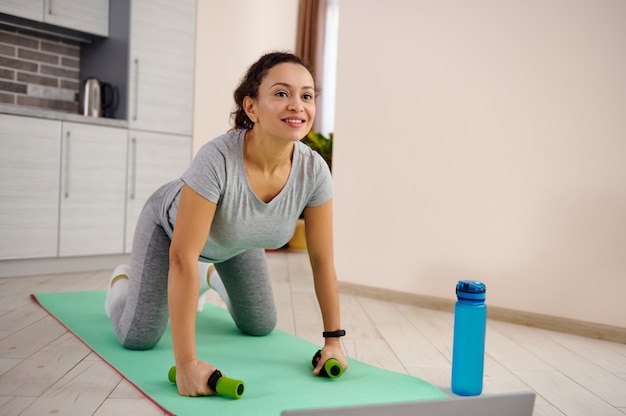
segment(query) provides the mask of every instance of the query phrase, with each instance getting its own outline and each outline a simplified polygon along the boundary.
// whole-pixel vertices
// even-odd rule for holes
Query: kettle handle
[[[102,109],[110,109],[114,112],[117,108],[119,103],[119,93],[118,88],[113,86],[107,82],[102,82],[101,85],[102,92],[101,93],[102,99],[101,104],[102,102]],[[106,97],[108,97],[111,99],[105,102]]]

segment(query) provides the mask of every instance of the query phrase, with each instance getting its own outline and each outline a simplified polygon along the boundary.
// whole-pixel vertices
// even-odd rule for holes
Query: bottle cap
[[[457,297],[460,299],[475,300],[485,300],[486,296],[486,287],[484,283],[478,281],[468,280],[462,280],[457,283],[456,290]]]

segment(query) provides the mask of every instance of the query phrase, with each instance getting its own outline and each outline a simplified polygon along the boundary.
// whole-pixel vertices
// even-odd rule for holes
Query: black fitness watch
[[[323,337],[326,338],[335,338],[342,337],[346,335],[346,331],[342,329],[334,331],[324,331],[323,333]]]

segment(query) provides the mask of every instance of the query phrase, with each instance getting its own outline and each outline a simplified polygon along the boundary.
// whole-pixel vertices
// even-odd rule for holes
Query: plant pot
[[[307,248],[306,241],[305,227],[305,223],[303,219],[298,219],[294,232],[292,237],[287,244],[290,249],[302,250]]]

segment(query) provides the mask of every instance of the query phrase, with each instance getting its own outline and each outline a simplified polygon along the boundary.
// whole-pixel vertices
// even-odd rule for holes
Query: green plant
[[[307,135],[302,141],[304,143],[320,154],[324,159],[332,172],[332,161],[333,139],[333,133],[329,133],[329,138],[320,133],[316,132],[310,131]]]

